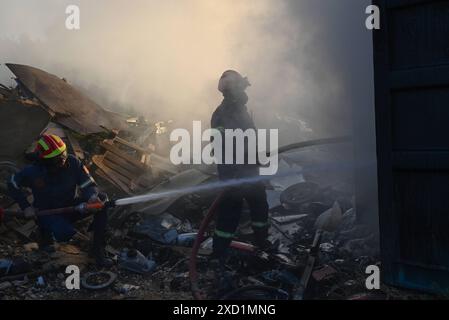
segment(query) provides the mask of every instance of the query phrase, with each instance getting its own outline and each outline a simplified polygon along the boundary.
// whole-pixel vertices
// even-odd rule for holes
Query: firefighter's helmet
[[[38,152],[39,158],[44,159],[51,159],[56,157],[62,154],[67,150],[66,145],[60,137],[56,135],[51,135],[43,134],[37,142],[36,151]]]
[[[243,77],[241,74],[236,71],[232,70],[226,70],[222,75],[219,81],[218,86],[218,90],[223,93],[227,91],[238,90],[244,90],[249,86],[251,85],[248,80],[247,77]]]

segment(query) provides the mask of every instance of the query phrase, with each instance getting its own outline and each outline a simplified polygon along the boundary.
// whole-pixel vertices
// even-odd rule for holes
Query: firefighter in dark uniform
[[[97,187],[87,168],[75,157],[67,154],[66,146],[60,137],[53,135],[43,135],[37,142],[36,152],[39,158],[35,164],[28,166],[12,176],[8,182],[8,187],[10,195],[18,204],[27,218],[36,218],[40,233],[39,246],[46,251],[54,251],[54,240],[64,242],[70,240],[76,233],[73,223],[78,220],[85,218],[92,212],[83,211],[83,206],[79,206],[80,210],[67,214],[60,214],[36,217],[36,210],[41,210],[61,208],[79,205],[83,203],[93,203],[106,200],[106,195],[98,192]],[[104,250],[107,219],[107,209],[102,209],[94,213],[94,218],[90,229],[93,233],[93,241],[89,254],[94,259],[98,266],[107,267],[112,265],[112,261],[106,258]],[[28,201],[23,188],[31,188],[34,200],[32,204]],[[76,194],[79,187],[80,195]]]
[[[243,184],[226,190],[218,209],[218,217],[213,242],[213,257],[224,260],[231,241],[238,226],[242,209],[243,201],[246,200],[250,210],[255,243],[260,248],[266,248],[268,244],[268,204],[264,184],[260,182]],[[221,104],[212,115],[211,127],[219,130],[222,134],[223,150],[222,155],[224,160],[225,150],[225,129],[256,129],[253,121],[248,112],[246,105],[248,97],[245,91],[250,84],[247,79],[234,70],[225,71],[219,81],[218,90],[222,93],[224,98]],[[236,164],[235,158],[233,164],[218,164],[217,167],[219,179],[223,181],[231,179],[241,179],[254,177],[259,175],[259,166],[255,164],[248,164],[247,155],[247,141],[245,141],[245,164]],[[237,153],[234,149],[234,159]]]

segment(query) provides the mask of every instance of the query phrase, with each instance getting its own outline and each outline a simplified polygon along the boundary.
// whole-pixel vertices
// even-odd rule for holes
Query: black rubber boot
[[[230,244],[232,240],[231,238],[226,238],[220,237],[215,235],[213,238],[213,251],[211,257],[213,257],[217,259],[225,259],[228,253]]]
[[[104,247],[94,243],[91,247],[89,251],[89,257],[94,260],[97,267],[102,268],[109,268],[113,266],[114,262],[106,256],[105,252]]]
[[[258,248],[259,249],[263,251],[271,251],[273,250],[272,245],[273,247],[272,242],[268,241],[268,227],[265,228],[253,228],[254,234],[254,243]]]
[[[213,289],[212,298],[218,299],[233,289],[232,286],[232,277],[230,273],[226,271],[226,256],[217,257],[211,254],[209,262],[209,268],[212,269],[214,277],[213,282]]]
[[[229,238],[225,238],[214,236],[213,243],[213,253],[209,257],[209,268],[213,270],[214,278],[213,284],[214,286],[214,290],[213,296],[217,299],[225,294],[231,290],[232,290],[232,277],[230,273],[226,269],[226,262],[228,258],[229,252],[229,246],[232,240]]]
[[[51,233],[41,229],[39,230],[39,234],[38,241],[39,249],[45,252],[50,254],[56,252],[54,239]]]
[[[97,266],[103,268],[103,267],[108,268],[114,265],[112,260],[106,257],[105,251],[106,241],[107,212],[104,208],[103,210],[94,214],[94,219],[90,229],[94,230],[93,231],[93,241],[91,249],[89,252],[89,257],[94,258]]]

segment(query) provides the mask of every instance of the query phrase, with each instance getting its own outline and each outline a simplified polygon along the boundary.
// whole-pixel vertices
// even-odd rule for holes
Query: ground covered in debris
[[[88,249],[87,229],[89,220],[78,223],[79,234],[69,243],[58,245],[57,252],[49,254],[39,251],[35,239],[36,227],[33,222],[16,219],[0,228],[0,254],[2,261],[0,284],[0,298],[5,299],[192,299],[190,285],[188,264],[193,242],[201,219],[206,213],[214,194],[202,195],[197,194],[181,197],[164,213],[154,216],[139,213],[119,212],[112,213],[108,253],[117,263],[109,271],[113,273],[114,281],[105,288],[93,289],[88,286],[106,283],[109,279],[109,275],[95,274],[84,283],[86,276],[99,270],[89,263],[86,253]],[[289,203],[271,208],[271,241],[276,251],[252,253],[233,249],[226,266],[228,287],[217,293],[214,269],[208,258],[211,246],[210,238],[206,238],[201,247],[198,259],[199,284],[207,298],[242,299],[291,299],[304,271],[314,236],[316,219],[324,212],[335,210],[336,201],[343,216],[335,232],[324,232],[304,299],[433,299],[433,296],[400,290],[382,285],[380,290],[368,291],[364,285],[367,277],[365,270],[368,265],[380,265],[377,235],[364,226],[357,224],[355,211],[351,206],[351,200],[342,193],[331,189],[323,190],[318,187],[315,192],[310,192],[306,200],[304,189],[299,206],[284,194],[283,199]],[[81,267],[81,290],[67,290],[65,268],[72,264]],[[239,227],[238,240],[248,244],[251,240],[249,213],[245,212]],[[5,265],[6,260],[12,263],[7,272]],[[239,292],[238,288],[250,288],[246,291]],[[265,291],[269,287],[275,291]],[[214,228],[212,224],[208,232]]]
[[[0,149],[6,153],[0,158],[0,207],[9,210],[19,210],[7,195],[5,180],[20,168],[33,161],[33,139],[42,132],[60,135],[68,146],[69,151],[81,160],[90,170],[102,191],[114,199],[150,193],[165,194],[174,190],[185,190],[189,192],[161,197],[150,202],[140,203],[110,210],[107,253],[116,263],[110,270],[97,270],[88,260],[90,218],[77,223],[77,234],[70,242],[58,244],[56,252],[49,253],[39,250],[37,228],[35,221],[13,216],[0,223],[0,299],[193,299],[188,265],[200,225],[219,190],[208,190],[208,184],[217,181],[215,167],[193,167],[173,166],[166,156],[170,145],[168,137],[170,121],[149,121],[141,116],[131,118],[107,111],[75,89],[65,80],[35,68],[19,65],[8,65],[18,78],[18,87],[12,88],[0,85],[0,119],[3,130],[16,139],[12,142],[2,138]],[[208,258],[212,247],[213,222],[208,228],[197,255],[198,288],[206,299],[432,299],[438,297],[384,286],[370,292],[366,287],[366,267],[370,265],[380,266],[379,236],[375,226],[360,224],[355,208],[350,165],[335,167],[335,163],[347,163],[350,150],[333,152],[328,145],[283,154],[279,163],[279,175],[266,182],[270,214],[270,248],[264,252],[253,248],[248,209],[244,209],[236,238],[221,281],[216,277],[217,265]],[[81,275],[80,290],[68,290],[66,268],[71,265],[79,267]]]

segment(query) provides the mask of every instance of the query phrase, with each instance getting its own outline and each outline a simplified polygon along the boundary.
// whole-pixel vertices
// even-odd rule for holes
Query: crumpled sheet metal
[[[50,112],[55,114],[55,121],[81,134],[88,134],[102,132],[104,131],[101,126],[111,129],[121,129],[126,128],[126,117],[123,117],[116,113],[105,110],[99,105],[73,87],[62,79],[54,75],[33,67],[25,65],[7,63],[6,65],[14,74],[18,78],[17,81],[32,93]]]

